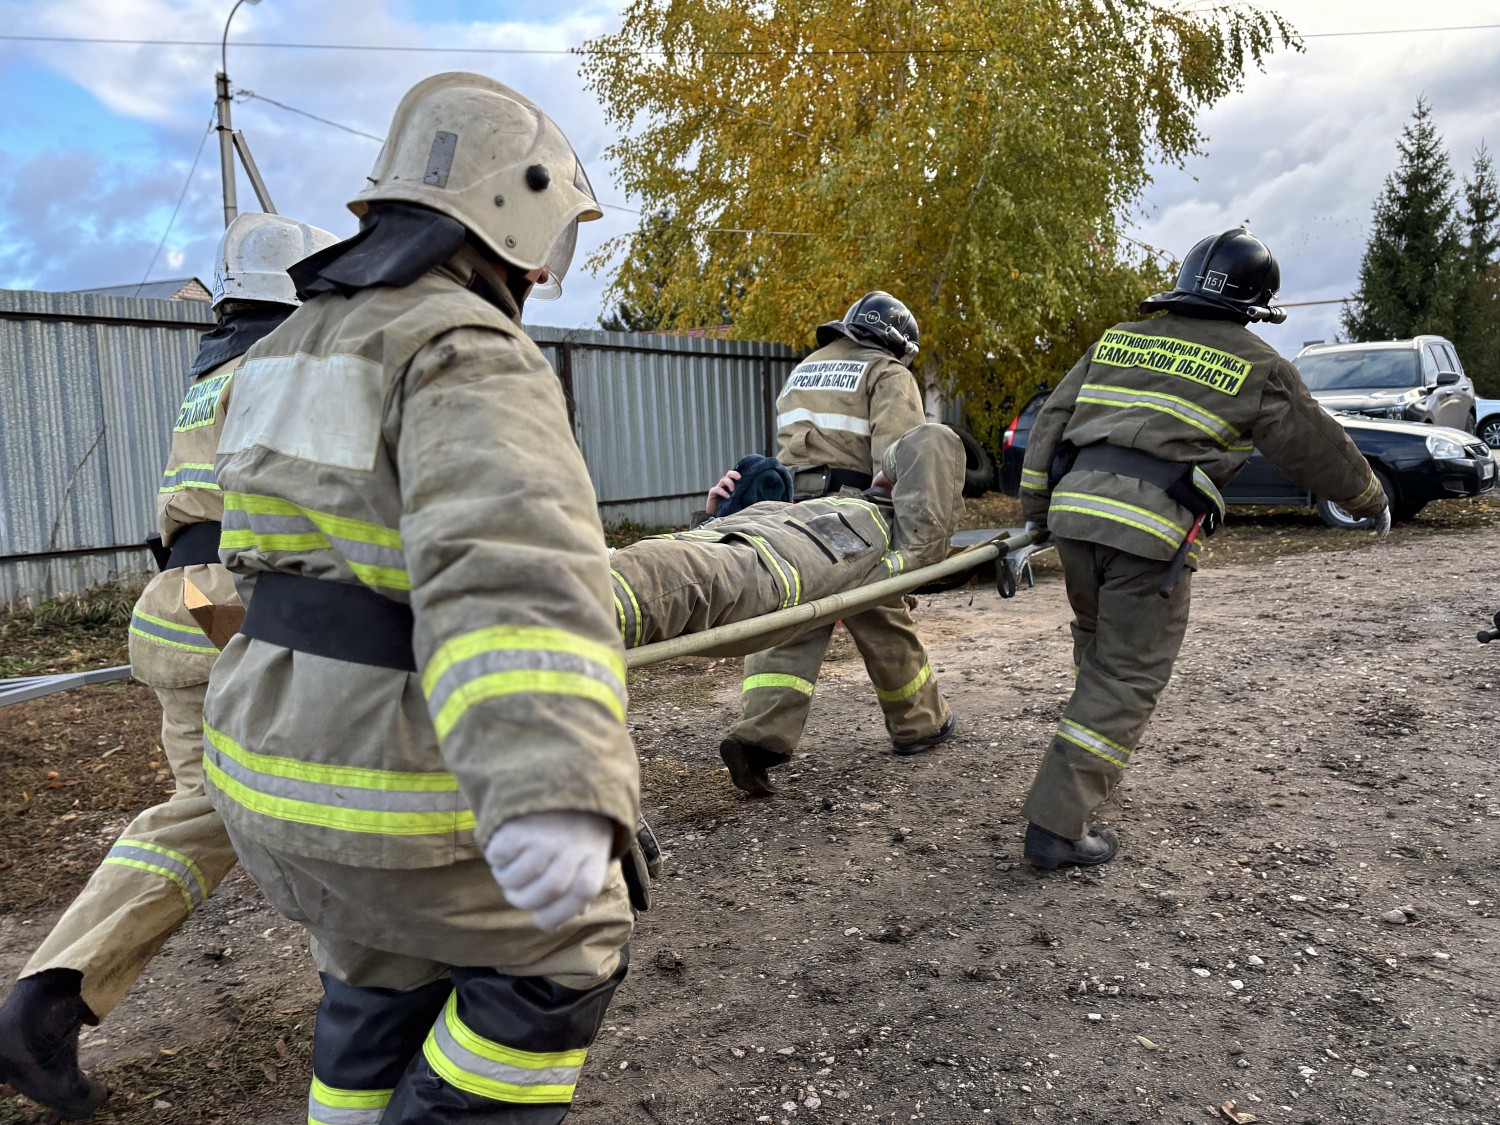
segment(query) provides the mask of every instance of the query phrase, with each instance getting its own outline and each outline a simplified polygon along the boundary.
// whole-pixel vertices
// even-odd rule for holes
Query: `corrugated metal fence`
[[[185,372],[213,315],[203,303],[0,290],[0,600],[49,597],[150,568],[149,554],[139,545],[155,525],[155,492],[167,454],[170,425],[186,387]],[[574,427],[598,493],[604,523],[682,524],[720,473],[748,452],[768,452],[774,396],[794,362],[794,353],[783,345],[535,327],[527,328],[554,366],[568,395]]]

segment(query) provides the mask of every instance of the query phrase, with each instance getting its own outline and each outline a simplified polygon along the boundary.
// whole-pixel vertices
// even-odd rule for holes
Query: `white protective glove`
[[[1377,537],[1383,539],[1389,534],[1392,524],[1392,519],[1389,505],[1373,520],[1372,529]]]
[[[486,844],[484,855],[504,895],[515,908],[531,911],[537,927],[548,933],[587,909],[603,889],[609,865],[614,832],[610,821],[599,814],[571,811],[524,814],[503,823]]]
[[[1050,533],[1045,523],[1038,521],[1027,521],[1025,525],[1025,531],[1035,533],[1035,539],[1033,544],[1038,546],[1047,541],[1050,537]]]

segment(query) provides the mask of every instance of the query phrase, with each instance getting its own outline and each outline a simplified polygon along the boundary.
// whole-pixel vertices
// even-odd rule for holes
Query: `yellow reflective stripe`
[[[1050,485],[1047,473],[1023,468],[1021,472],[1021,487],[1035,491],[1046,492],[1050,491]]]
[[[905,685],[895,690],[886,691],[876,688],[877,699],[883,702],[898,702],[906,700],[917,693],[928,682],[932,675],[930,664],[925,664],[916,676]]]
[[[1352,508],[1361,507],[1373,500],[1376,494],[1382,491],[1382,487],[1376,477],[1371,473],[1369,482],[1365,488],[1348,506]]]
[[[1131,752],[1126,748],[1102,735],[1069,719],[1062,719],[1057,732],[1058,736],[1122,768],[1128,768],[1128,761]],[[1112,755],[1109,750],[1117,751],[1119,757]]]
[[[583,1049],[545,1053],[518,1050],[482,1037],[467,1027],[457,1015],[457,994],[451,994],[441,1019],[436,1020],[423,1045],[423,1054],[431,1067],[444,1081],[460,1090],[496,1101],[527,1104],[571,1102],[587,1051]]]
[[[1080,390],[1077,401],[1126,409],[1136,407],[1158,410],[1175,417],[1201,430],[1226,447],[1240,437],[1238,429],[1216,414],[1189,400],[1162,392],[1141,390],[1104,384],[1085,384]]]
[[[204,727],[205,738],[212,746],[248,769],[278,777],[321,784],[386,791],[427,792],[457,792],[459,787],[456,778],[449,772],[387,771],[367,768],[318,764],[284,757],[260,754],[246,749],[205,722]]]
[[[782,587],[785,591],[780,608],[787,608],[800,602],[800,576],[795,567],[781,559],[763,537],[745,534],[744,538],[754,546],[781,579]]]
[[[368,585],[401,590],[411,590],[411,583],[409,573],[402,569],[381,567],[367,564],[357,563],[346,558],[346,562],[350,567],[355,576]]]
[[[227,491],[224,496],[226,510],[237,510],[251,514],[304,517],[315,524],[319,530],[337,537],[398,549],[402,547],[399,531],[364,521],[306,508],[278,497]]]
[[[570,653],[605,666],[623,681],[626,676],[625,663],[618,653],[609,647],[578,635],[554,628],[533,626],[491,626],[460,635],[446,642],[428,663],[422,678],[424,693],[430,696],[435,683],[445,672],[457,663],[493,650],[514,650],[549,651]]]
[[[742,694],[753,690],[765,688],[782,688],[791,689],[809,696],[814,695],[815,685],[811,682],[796,675],[772,673],[762,673],[746,677],[743,683]]]
[[[619,572],[612,569],[611,573],[625,591],[630,600],[633,609],[636,627],[634,640],[630,647],[637,647],[641,644],[643,627],[642,616],[637,598],[630,586]],[[624,627],[622,623],[622,640]]]
[[[512,694],[529,693],[575,696],[594,700],[608,709],[623,723],[627,711],[614,691],[607,685],[589,676],[574,672],[519,669],[482,676],[467,682],[455,689],[434,718],[434,724],[438,738],[443,740],[468,709],[486,700]]]
[[[176,886],[184,899],[190,912],[194,909],[194,901],[187,883],[178,872],[165,867],[130,858],[107,855],[103,863],[122,866],[143,871],[165,878]]]
[[[885,544],[888,548],[890,541],[890,531],[889,526],[878,505],[871,501],[855,497],[831,498],[819,498],[819,502],[836,506],[854,506],[869,513],[875,521],[885,540]]]
[[[1112,520],[1138,529],[1159,538],[1175,547],[1180,546],[1188,531],[1143,508],[1108,498],[1078,493],[1055,493],[1049,512],[1072,512]],[[1161,528],[1173,528],[1176,532],[1175,537]],[[1082,503],[1076,504],[1059,503],[1071,499]],[[1125,513],[1134,513],[1134,518]]]
[[[311,1093],[320,1103],[337,1108],[362,1109],[380,1108],[387,1105],[394,1093],[394,1089],[361,1090],[348,1090],[333,1088],[322,1082],[314,1075],[311,1084]]]
[[[232,550],[304,552],[331,549],[340,553],[356,578],[369,586],[400,590],[411,590],[410,574],[402,567],[369,562],[368,558],[386,552],[387,561],[396,561],[390,553],[400,556],[403,550],[398,530],[373,523],[306,508],[278,497],[232,492],[224,492],[226,523],[220,539],[221,547]],[[302,521],[303,526],[272,530],[263,523],[257,530],[254,519],[256,515],[271,520]],[[228,517],[230,513],[241,513],[250,518],[250,528],[234,526],[238,521]],[[363,548],[373,548],[362,561],[358,556]],[[310,523],[315,530],[303,530]]]
[[[1252,367],[1251,363],[1229,353],[1189,341],[1166,336],[1141,335],[1112,329],[1103,334],[1094,352],[1093,362],[1123,368],[1140,367],[1185,378],[1230,395],[1238,394]]]
[[[1205,494],[1210,503],[1214,506],[1220,519],[1224,518],[1226,510],[1225,502],[1221,494],[1210,478],[1202,469],[1195,465],[1192,471],[1194,485],[1201,494]]]
[[[155,617],[136,608],[133,613],[128,632],[154,643],[197,654],[217,655],[218,650],[200,628],[186,626]]]
[[[887,552],[883,557],[883,561],[887,567],[889,575],[893,577],[903,572],[905,568],[905,562],[904,555],[899,551]]]
[[[209,885],[202,872],[194,860],[182,853],[152,842],[122,838],[114,846],[128,846],[154,852],[180,863],[190,871],[197,881],[202,894],[205,898],[209,891]]]

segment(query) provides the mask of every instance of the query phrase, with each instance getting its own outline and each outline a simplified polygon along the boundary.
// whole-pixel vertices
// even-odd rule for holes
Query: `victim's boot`
[[[1096,866],[1109,862],[1118,851],[1119,841],[1114,832],[1107,828],[1093,828],[1080,840],[1071,840],[1053,833],[1035,824],[1029,824],[1024,841],[1024,855],[1028,862],[1039,868],[1050,870],[1063,866]]]
[[[80,1070],[77,1061],[80,1025],[98,1022],[79,994],[83,974],[71,969],[49,969],[18,981],[0,1009],[0,1081],[72,1121],[89,1117],[100,1108],[110,1093],[103,1085]]]

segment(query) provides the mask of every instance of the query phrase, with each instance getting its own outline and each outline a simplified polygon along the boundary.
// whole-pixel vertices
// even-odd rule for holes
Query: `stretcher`
[[[1037,546],[1035,533],[1024,531],[1002,532],[968,546],[940,562],[889,578],[771,613],[627,650],[626,668],[635,668],[682,656],[740,656],[782,644],[796,636],[904,594],[959,585],[979,567],[994,562],[998,588],[1002,597],[1014,596],[1019,578],[1030,576],[1030,560],[1037,552],[1051,548]]]

